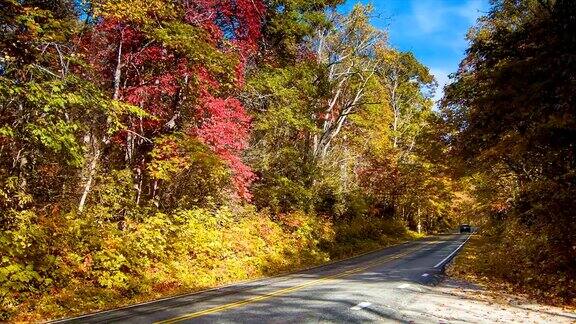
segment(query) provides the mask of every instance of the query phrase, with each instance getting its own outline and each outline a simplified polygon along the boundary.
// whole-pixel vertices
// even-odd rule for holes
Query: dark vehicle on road
[[[461,225],[460,225],[459,229],[460,233],[471,233],[471,226],[467,224],[463,224]]]

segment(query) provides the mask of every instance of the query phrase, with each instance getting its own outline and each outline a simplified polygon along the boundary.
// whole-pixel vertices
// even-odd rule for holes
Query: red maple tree
[[[140,158],[145,160],[150,147],[145,145],[143,138],[150,138],[174,131],[184,131],[190,136],[194,136],[207,145],[228,164],[232,172],[237,196],[246,200],[250,199],[249,187],[254,178],[251,169],[243,163],[241,157],[249,138],[251,120],[240,101],[234,96],[243,85],[244,63],[256,51],[261,29],[261,16],[265,9],[261,0],[204,0],[200,1],[183,1],[177,5],[178,14],[168,17],[160,17],[150,14],[150,23],[138,21],[121,20],[116,17],[101,17],[91,33],[83,37],[82,42],[85,55],[93,68],[93,78],[100,78],[102,83],[107,83],[116,98],[140,107],[151,116],[140,120],[130,119],[126,121],[128,130],[115,135],[115,142],[121,143],[126,151],[128,146],[135,145]],[[150,28],[162,28],[174,23],[202,30],[201,46],[209,46],[211,51],[235,63],[230,73],[223,78],[222,71],[208,67],[211,57],[197,57],[181,49],[189,39],[183,34],[182,44],[166,43],[154,36]],[[131,143],[129,134],[135,133],[141,136]]]

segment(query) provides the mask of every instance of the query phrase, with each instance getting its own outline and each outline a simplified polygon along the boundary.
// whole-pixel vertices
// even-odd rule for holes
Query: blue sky
[[[342,9],[347,12],[356,2],[372,3],[378,16],[373,19],[373,23],[380,28],[388,31],[392,46],[403,51],[412,51],[423,64],[429,67],[439,83],[439,88],[434,99],[442,98],[442,86],[448,82],[448,75],[457,70],[459,63],[463,57],[468,44],[465,38],[467,31],[475,22],[478,17],[486,13],[489,8],[489,0],[387,0],[361,1],[347,0]]]

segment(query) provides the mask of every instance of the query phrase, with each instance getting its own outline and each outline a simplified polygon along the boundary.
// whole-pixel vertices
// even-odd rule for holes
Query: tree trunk
[[[87,161],[88,167],[85,169],[83,178],[85,183],[83,189],[80,201],[78,207],[79,212],[83,211],[88,195],[91,189],[94,177],[95,176],[101,152],[99,140],[93,135],[88,135],[89,137],[88,141],[91,148],[91,153]]]
[[[120,36],[120,38],[118,46],[117,58],[117,62],[114,74],[113,89],[114,87],[113,99],[116,100],[119,98],[120,92],[121,75],[122,61],[122,49],[123,35],[123,31],[122,29]]]
[[[78,207],[79,212],[82,212],[91,189],[98,165],[101,154],[101,142],[107,142],[103,135],[100,139],[96,132],[92,132],[86,135],[86,142],[89,148],[89,153],[86,159],[86,167],[84,168],[82,177],[84,182],[82,193]],[[121,71],[122,65],[122,53],[123,31],[121,31],[118,47],[117,62],[114,73],[113,88],[114,86],[113,99],[115,100],[119,99],[120,91]]]
[[[139,205],[142,193],[143,178],[143,174],[141,169],[139,166],[137,169],[137,174],[138,180],[139,178],[138,185],[136,186],[137,192],[136,205]]]
[[[421,222],[420,211],[420,207],[418,207],[417,212],[417,231],[420,235],[421,231],[421,226],[422,228]]]

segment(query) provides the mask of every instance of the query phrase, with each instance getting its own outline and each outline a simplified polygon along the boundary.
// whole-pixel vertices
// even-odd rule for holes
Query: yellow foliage
[[[10,239],[14,246],[0,246],[11,251],[13,257],[3,257],[0,264],[0,279],[5,297],[0,305],[2,319],[35,320],[59,317],[119,306],[172,294],[195,291],[237,281],[297,270],[396,242],[411,236],[397,221],[359,218],[335,225],[330,220],[300,211],[277,215],[272,215],[248,205],[244,207],[221,207],[215,210],[197,208],[166,213],[147,214],[144,208],[137,217],[128,217],[121,227],[114,219],[115,208],[92,207],[82,214],[71,213],[57,216],[58,224],[34,225],[43,219],[30,210],[16,215],[22,226],[1,235],[2,243]],[[35,243],[36,259],[25,247]],[[18,262],[28,258],[28,265]],[[19,250],[14,244],[24,247]]]
[[[504,226],[491,228],[473,236],[460,254],[456,258],[448,270],[449,274],[486,286],[492,289],[527,294],[545,303],[556,304],[576,305],[576,299],[568,297],[576,290],[576,281],[570,278],[570,272],[555,269],[555,261],[547,258],[549,246],[546,236],[534,235],[518,222],[510,221]],[[551,268],[556,270],[552,274]]]
[[[116,20],[130,21],[138,23],[144,23],[150,19],[151,13],[155,17],[171,17],[175,11],[174,10],[174,6],[169,2],[158,0],[127,0],[123,1],[107,0],[100,0],[98,1],[93,1],[94,11],[97,16],[118,19]]]

